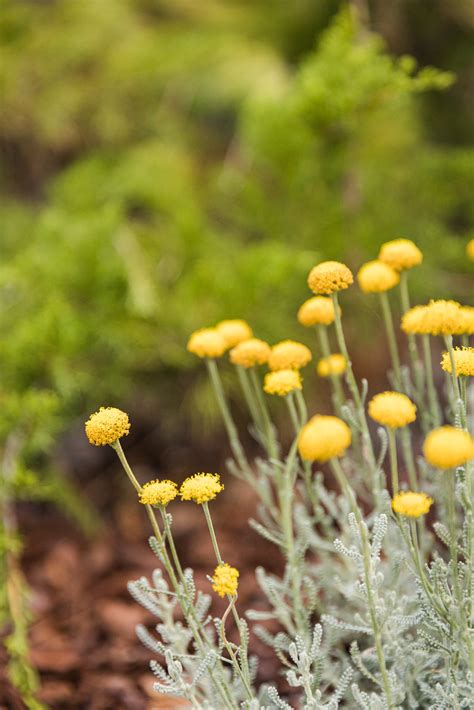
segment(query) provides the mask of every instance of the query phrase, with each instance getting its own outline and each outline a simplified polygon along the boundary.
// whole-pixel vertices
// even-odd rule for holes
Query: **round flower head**
[[[370,401],[368,407],[368,412],[371,418],[377,422],[385,426],[393,429],[403,427],[416,420],[416,406],[406,395],[396,392],[388,391],[375,395]]]
[[[402,316],[401,325],[401,329],[408,334],[428,334],[428,327],[427,316],[428,306],[424,305],[422,306],[416,306],[411,308]]]
[[[335,317],[333,301],[330,297],[324,296],[314,296],[303,303],[299,309],[297,315],[298,322],[303,326],[310,327],[318,324],[327,326],[334,322]]]
[[[224,488],[224,485],[220,483],[220,477],[218,474],[206,473],[198,473],[185,479],[180,488],[180,495],[182,500],[190,500],[200,504],[213,500]]]
[[[462,334],[464,330],[464,321],[462,309],[459,303],[451,300],[431,300],[427,307],[425,314],[425,328],[428,333],[432,335],[455,335]]]
[[[187,350],[201,358],[216,358],[222,356],[227,349],[227,345],[225,340],[221,333],[215,328],[203,328],[194,332],[190,337],[187,346]]]
[[[236,319],[234,320],[224,320],[217,324],[216,329],[224,338],[227,348],[231,348],[244,341],[252,338],[253,332],[249,325],[243,320]]]
[[[474,261],[474,239],[472,239],[467,243],[466,248],[466,253],[468,257],[471,261]]]
[[[300,433],[298,443],[299,452],[303,460],[325,462],[335,457],[340,457],[351,444],[351,431],[345,422],[337,417],[331,416],[316,415],[303,427]]]
[[[302,380],[299,371],[288,369],[271,372],[266,374],[264,380],[264,391],[270,394],[285,396],[293,391],[302,389]]]
[[[466,463],[474,457],[474,440],[468,432],[451,426],[443,426],[430,432],[426,438],[423,447],[423,452],[426,459],[431,465],[441,469],[446,469],[455,468]]]
[[[101,407],[99,411],[91,415],[85,426],[86,435],[90,443],[96,446],[110,445],[129,433],[130,425],[128,415],[124,412],[114,407]]]
[[[317,364],[317,374],[321,377],[325,378],[333,375],[340,376],[345,372],[347,364],[344,355],[338,353],[334,353],[327,357],[320,359]]]
[[[338,291],[346,289],[353,283],[353,275],[349,268],[345,265],[336,261],[326,261],[315,266],[310,272],[308,278],[308,284],[310,289],[316,294],[331,294]]]
[[[232,567],[227,563],[220,563],[215,569],[212,581],[212,588],[219,596],[223,597],[228,594],[228,595],[235,596],[237,592],[238,586],[239,571],[236,568]]]
[[[143,504],[155,505],[165,507],[178,496],[178,488],[175,482],[168,480],[154,480],[144,484],[139,493],[139,501]]]
[[[280,342],[272,347],[268,363],[270,370],[275,371],[285,369],[300,369],[307,365],[312,360],[312,354],[308,347],[301,343],[290,340],[286,340]]]
[[[474,307],[470,306],[461,306],[460,310],[462,321],[462,334],[469,335],[474,335]]]
[[[362,291],[366,293],[377,293],[384,292],[394,287],[399,283],[400,277],[396,270],[384,262],[378,260],[374,260],[366,263],[361,267],[357,275],[359,285]]]
[[[392,508],[395,513],[408,517],[417,518],[428,513],[433,501],[433,499],[423,492],[415,492],[407,491],[405,492],[401,492],[394,496],[392,503]]]
[[[474,348],[470,347],[461,347],[463,348],[456,347],[453,351],[453,357],[457,376],[474,376]],[[451,359],[448,352],[444,352],[442,358],[441,363],[442,369],[449,373],[453,372],[452,371]]]
[[[262,365],[268,362],[271,352],[271,348],[265,341],[255,338],[251,338],[242,342],[241,342],[232,349],[229,354],[230,360],[233,364],[248,368],[258,365]]]
[[[398,271],[407,270],[422,263],[423,258],[423,254],[413,241],[401,238],[384,243],[381,248],[379,254],[379,260],[387,264]]]

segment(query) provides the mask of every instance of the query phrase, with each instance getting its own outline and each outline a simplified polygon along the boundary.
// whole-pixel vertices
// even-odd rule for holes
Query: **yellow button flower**
[[[368,407],[369,416],[377,422],[385,426],[393,429],[403,427],[416,420],[416,405],[406,395],[396,392],[388,391],[375,395],[370,401]]]
[[[302,380],[299,371],[286,369],[268,373],[265,375],[264,382],[264,391],[270,394],[282,396],[287,395],[293,391],[302,389]]]
[[[408,239],[401,238],[386,242],[382,246],[379,253],[379,260],[387,264],[398,271],[407,270],[412,268],[422,263],[423,255],[421,251],[414,242]]]
[[[217,358],[223,355],[227,348],[226,341],[220,332],[215,328],[203,328],[194,332],[190,337],[187,346],[187,350],[201,358]]]
[[[467,243],[466,248],[466,253],[469,259],[473,261],[474,261],[474,239],[472,239]]]
[[[229,353],[230,360],[233,364],[241,366],[247,369],[254,366],[266,364],[268,362],[271,352],[269,344],[262,340],[255,338],[251,338],[236,345]]]
[[[318,324],[327,326],[334,322],[335,317],[333,301],[330,297],[324,296],[314,296],[303,303],[299,309],[297,315],[298,322],[305,327],[310,327]]]
[[[227,563],[223,563],[218,565],[215,569],[213,577],[212,589],[220,596],[223,597],[228,594],[234,597],[237,593],[238,587],[239,572],[236,568],[232,567]]]
[[[90,443],[96,446],[110,445],[129,433],[130,425],[128,415],[124,412],[114,407],[101,407],[99,411],[91,415],[89,419],[85,424],[85,429],[86,435]]]
[[[441,469],[446,469],[455,468],[466,463],[474,457],[474,440],[468,432],[451,426],[443,426],[430,432],[426,438],[423,447],[424,456],[429,463],[434,466]]]
[[[201,504],[212,500],[224,489],[224,485],[220,483],[220,477],[218,474],[206,473],[198,473],[185,479],[180,488],[180,495],[182,500],[189,500]]]
[[[384,292],[392,288],[398,284],[400,280],[399,274],[394,268],[383,262],[378,260],[374,260],[366,263],[361,267],[357,275],[359,285],[362,291],[366,293],[379,293]]]
[[[284,340],[272,347],[268,363],[270,370],[275,371],[285,369],[300,369],[307,365],[312,360],[312,354],[308,347],[301,343],[290,340]]]
[[[345,422],[337,417],[321,415],[316,415],[303,427],[300,433],[298,443],[299,452],[303,460],[325,462],[335,457],[342,456],[351,443],[351,431]]]
[[[250,339],[253,335],[252,330],[246,321],[238,319],[232,320],[224,320],[217,324],[216,329],[223,337],[226,343],[227,348],[232,348],[243,341]]]
[[[461,347],[463,348],[456,347],[453,351],[453,357],[457,376],[474,376],[474,348],[470,347]],[[449,373],[453,372],[452,371],[451,359],[448,352],[444,352],[442,358],[441,363],[442,369]]]
[[[427,318],[428,306],[424,305],[422,306],[416,306],[411,308],[402,316],[401,325],[401,329],[408,334],[429,334],[429,327]]]
[[[153,480],[143,485],[139,493],[139,501],[143,504],[156,505],[164,507],[177,497],[178,493],[178,488],[175,482],[168,480]]]
[[[309,288],[316,294],[331,294],[338,291],[346,289],[353,283],[353,276],[351,271],[345,264],[335,261],[326,261],[319,264],[314,267],[309,274],[308,279]]]
[[[428,305],[425,316],[426,322],[425,326],[431,335],[455,335],[462,334],[464,325],[463,316],[460,304],[451,300],[432,300]]]
[[[416,492],[406,491],[395,495],[392,501],[392,508],[395,513],[408,517],[417,518],[428,513],[433,501],[433,499],[423,492]]]
[[[325,378],[333,375],[340,376],[345,372],[347,365],[344,355],[338,353],[334,353],[329,356],[321,359],[318,361],[316,369],[319,376]]]

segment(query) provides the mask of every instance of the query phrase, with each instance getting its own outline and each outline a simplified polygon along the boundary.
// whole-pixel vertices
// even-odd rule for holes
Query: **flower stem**
[[[329,376],[331,381],[333,405],[338,415],[340,416],[342,407],[344,402],[344,393],[339,376],[330,371]],[[326,326],[320,324],[316,327],[321,351],[324,358],[329,358],[331,355],[331,350]]]
[[[440,424],[440,411],[439,404],[434,383],[432,359],[429,335],[423,333],[422,338],[422,343],[425,369],[427,385],[427,389],[429,408],[432,418],[433,426],[437,428]]]
[[[261,382],[259,382],[255,368],[251,368],[249,373],[252,386],[255,393],[258,405],[259,406],[263,423],[263,429],[265,433],[267,442],[267,450],[270,458],[277,459],[279,458],[279,449],[274,427],[272,422],[270,416],[263,392]]]
[[[415,335],[411,333],[407,334],[408,344],[408,352],[412,368],[416,394],[416,398],[417,403],[422,404],[423,400],[423,388],[424,376],[422,364]],[[403,313],[406,313],[410,308],[410,302],[408,286],[408,275],[406,271],[402,270],[400,274],[400,285],[399,283],[401,307]]]
[[[461,395],[461,389],[456,367],[453,346],[453,339],[451,335],[443,336],[448,351],[451,367],[451,377],[454,400],[454,411],[456,416],[455,418],[459,417],[459,421],[461,425],[461,428],[466,428],[466,412],[463,399]]]
[[[401,373],[401,366],[394,326],[390,305],[387,292],[385,291],[379,294],[380,298],[387,337],[391,358],[395,385],[398,390],[402,391],[403,387]]]
[[[392,489],[392,494],[393,496],[397,495],[399,491],[398,470],[397,450],[396,443],[396,437],[395,432],[391,427],[387,427],[388,438],[389,444],[389,452],[391,473]]]

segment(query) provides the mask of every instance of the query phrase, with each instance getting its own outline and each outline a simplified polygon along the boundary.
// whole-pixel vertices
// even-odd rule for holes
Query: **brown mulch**
[[[114,507],[113,515],[93,539],[88,539],[64,517],[50,508],[27,507],[21,511],[20,520],[25,543],[22,566],[31,590],[31,604],[34,616],[30,634],[31,662],[40,674],[41,686],[38,698],[52,708],[63,709],[120,710],[144,710],[186,707],[185,701],[156,694],[153,689],[154,676],[149,669],[150,651],[142,646],[135,634],[136,623],[142,623],[153,629],[154,617],[132,600],[127,591],[127,581],[150,575],[160,564],[146,542],[150,532],[144,510],[132,500],[126,499]],[[255,567],[263,563],[268,570],[278,570],[282,563],[275,549],[249,528],[247,519],[255,514],[253,497],[246,487],[230,482],[227,495],[213,504],[213,514],[223,557],[241,570],[238,606],[241,611],[250,608],[264,608],[265,604],[255,581]],[[176,504],[173,509],[173,528],[182,563],[193,567],[200,589],[211,591],[206,575],[211,574],[216,565],[202,511],[193,504]],[[257,641],[255,649],[261,659],[259,672],[262,680],[274,680],[277,667],[272,653]],[[0,669],[0,708],[22,709],[23,705]],[[225,608],[224,602],[214,595],[213,613],[222,614]],[[229,623],[229,637],[234,633]]]

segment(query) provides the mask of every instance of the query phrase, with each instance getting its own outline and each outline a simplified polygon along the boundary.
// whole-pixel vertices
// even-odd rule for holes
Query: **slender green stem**
[[[389,453],[391,473],[392,489],[392,494],[393,496],[397,495],[399,491],[398,470],[397,450],[396,443],[396,437],[394,429],[387,427],[388,438],[389,444]]]
[[[387,704],[390,710],[395,707],[392,695],[392,690],[387,668],[383,646],[381,628],[377,614],[376,601],[376,593],[372,586],[372,576],[373,576],[371,551],[368,538],[367,527],[363,519],[353,491],[348,481],[340,463],[337,458],[333,458],[330,462],[331,467],[341,487],[343,492],[349,500],[351,507],[356,519],[360,533],[364,570],[364,578],[369,612],[378,662],[382,678],[382,686],[383,686]]]
[[[422,344],[426,377],[429,408],[431,414],[434,427],[438,427],[440,424],[440,409],[435,387],[434,382],[433,368],[429,335],[423,333],[422,338]]]
[[[249,373],[250,377],[250,381],[257,400],[258,406],[260,410],[263,423],[263,428],[266,436],[267,446],[267,450],[270,458],[277,459],[279,458],[279,448],[274,426],[273,425],[264,395],[261,382],[259,382],[255,368],[251,368]]]
[[[391,357],[394,379],[396,389],[403,390],[403,386],[401,374],[401,366],[393,320],[387,292],[382,292],[379,294],[381,304],[388,343]]]
[[[423,400],[424,376],[422,363],[420,359],[420,355],[415,335],[411,333],[407,334],[408,346],[408,352],[413,374],[413,380],[415,385],[416,399],[417,403],[422,404]],[[407,271],[403,270],[400,274],[400,286],[399,284],[401,307],[402,313],[406,313],[411,308],[408,286],[408,276]]]
[[[453,584],[456,597],[460,609],[462,605],[462,595],[459,578],[458,567],[458,539],[456,513],[455,492],[455,485],[456,475],[455,471],[446,471],[444,474],[448,521],[448,528],[450,536],[450,552],[453,576]]]
[[[219,565],[223,564],[223,559],[220,552],[215,531],[212,520],[209,508],[208,503],[204,502],[202,506],[209,532],[216,559]],[[250,699],[255,698],[251,688],[249,680],[250,675],[248,666],[248,662],[245,645],[245,652],[241,652],[242,669],[238,661],[234,666],[242,681]],[[231,606],[234,618],[239,634],[241,641],[243,651],[244,649],[244,641],[245,637],[239,616],[235,606],[235,601],[231,595],[227,593],[227,597]]]
[[[238,433],[226,400],[222,384],[217,365],[214,359],[206,358],[206,364],[218,403],[228,435],[231,449],[240,468],[246,477],[252,477],[252,472],[239,438]]]
[[[262,421],[260,414],[248,376],[246,368],[236,364],[236,368],[239,381],[244,397],[252,419],[257,429],[261,434],[263,431]]]
[[[451,378],[454,400],[454,412],[459,416],[459,420],[462,428],[466,429],[466,412],[462,396],[461,395],[461,389],[456,367],[453,346],[453,339],[451,335],[443,336],[448,351],[451,367]]]
[[[413,452],[411,432],[407,426],[400,429],[400,436],[403,456],[408,475],[409,484],[412,491],[417,491],[418,487],[417,474],[415,460]]]
[[[294,430],[296,436],[298,436],[301,428],[301,426],[296,408],[294,399],[293,392],[292,392],[285,396],[285,398]]]
[[[341,381],[339,376],[332,372],[329,375],[331,381],[333,405],[337,413],[340,415],[344,401],[344,393]],[[326,326],[320,324],[316,326],[316,328],[321,351],[324,358],[329,358],[331,355],[331,350]]]
[[[132,470],[126,458],[121,445],[120,440],[117,439],[111,446],[116,452],[128,477],[136,491],[139,493],[141,491],[141,487]]]
[[[346,360],[346,371],[345,373],[346,381],[353,398],[358,422],[361,429],[363,442],[372,475],[372,484],[376,502],[379,503],[380,499],[380,473],[377,466],[375,455],[362,400],[353,370],[351,361],[345,340],[340,313],[337,293],[333,293],[332,298],[334,307],[335,319],[335,327],[338,344],[340,351],[344,356]]]

